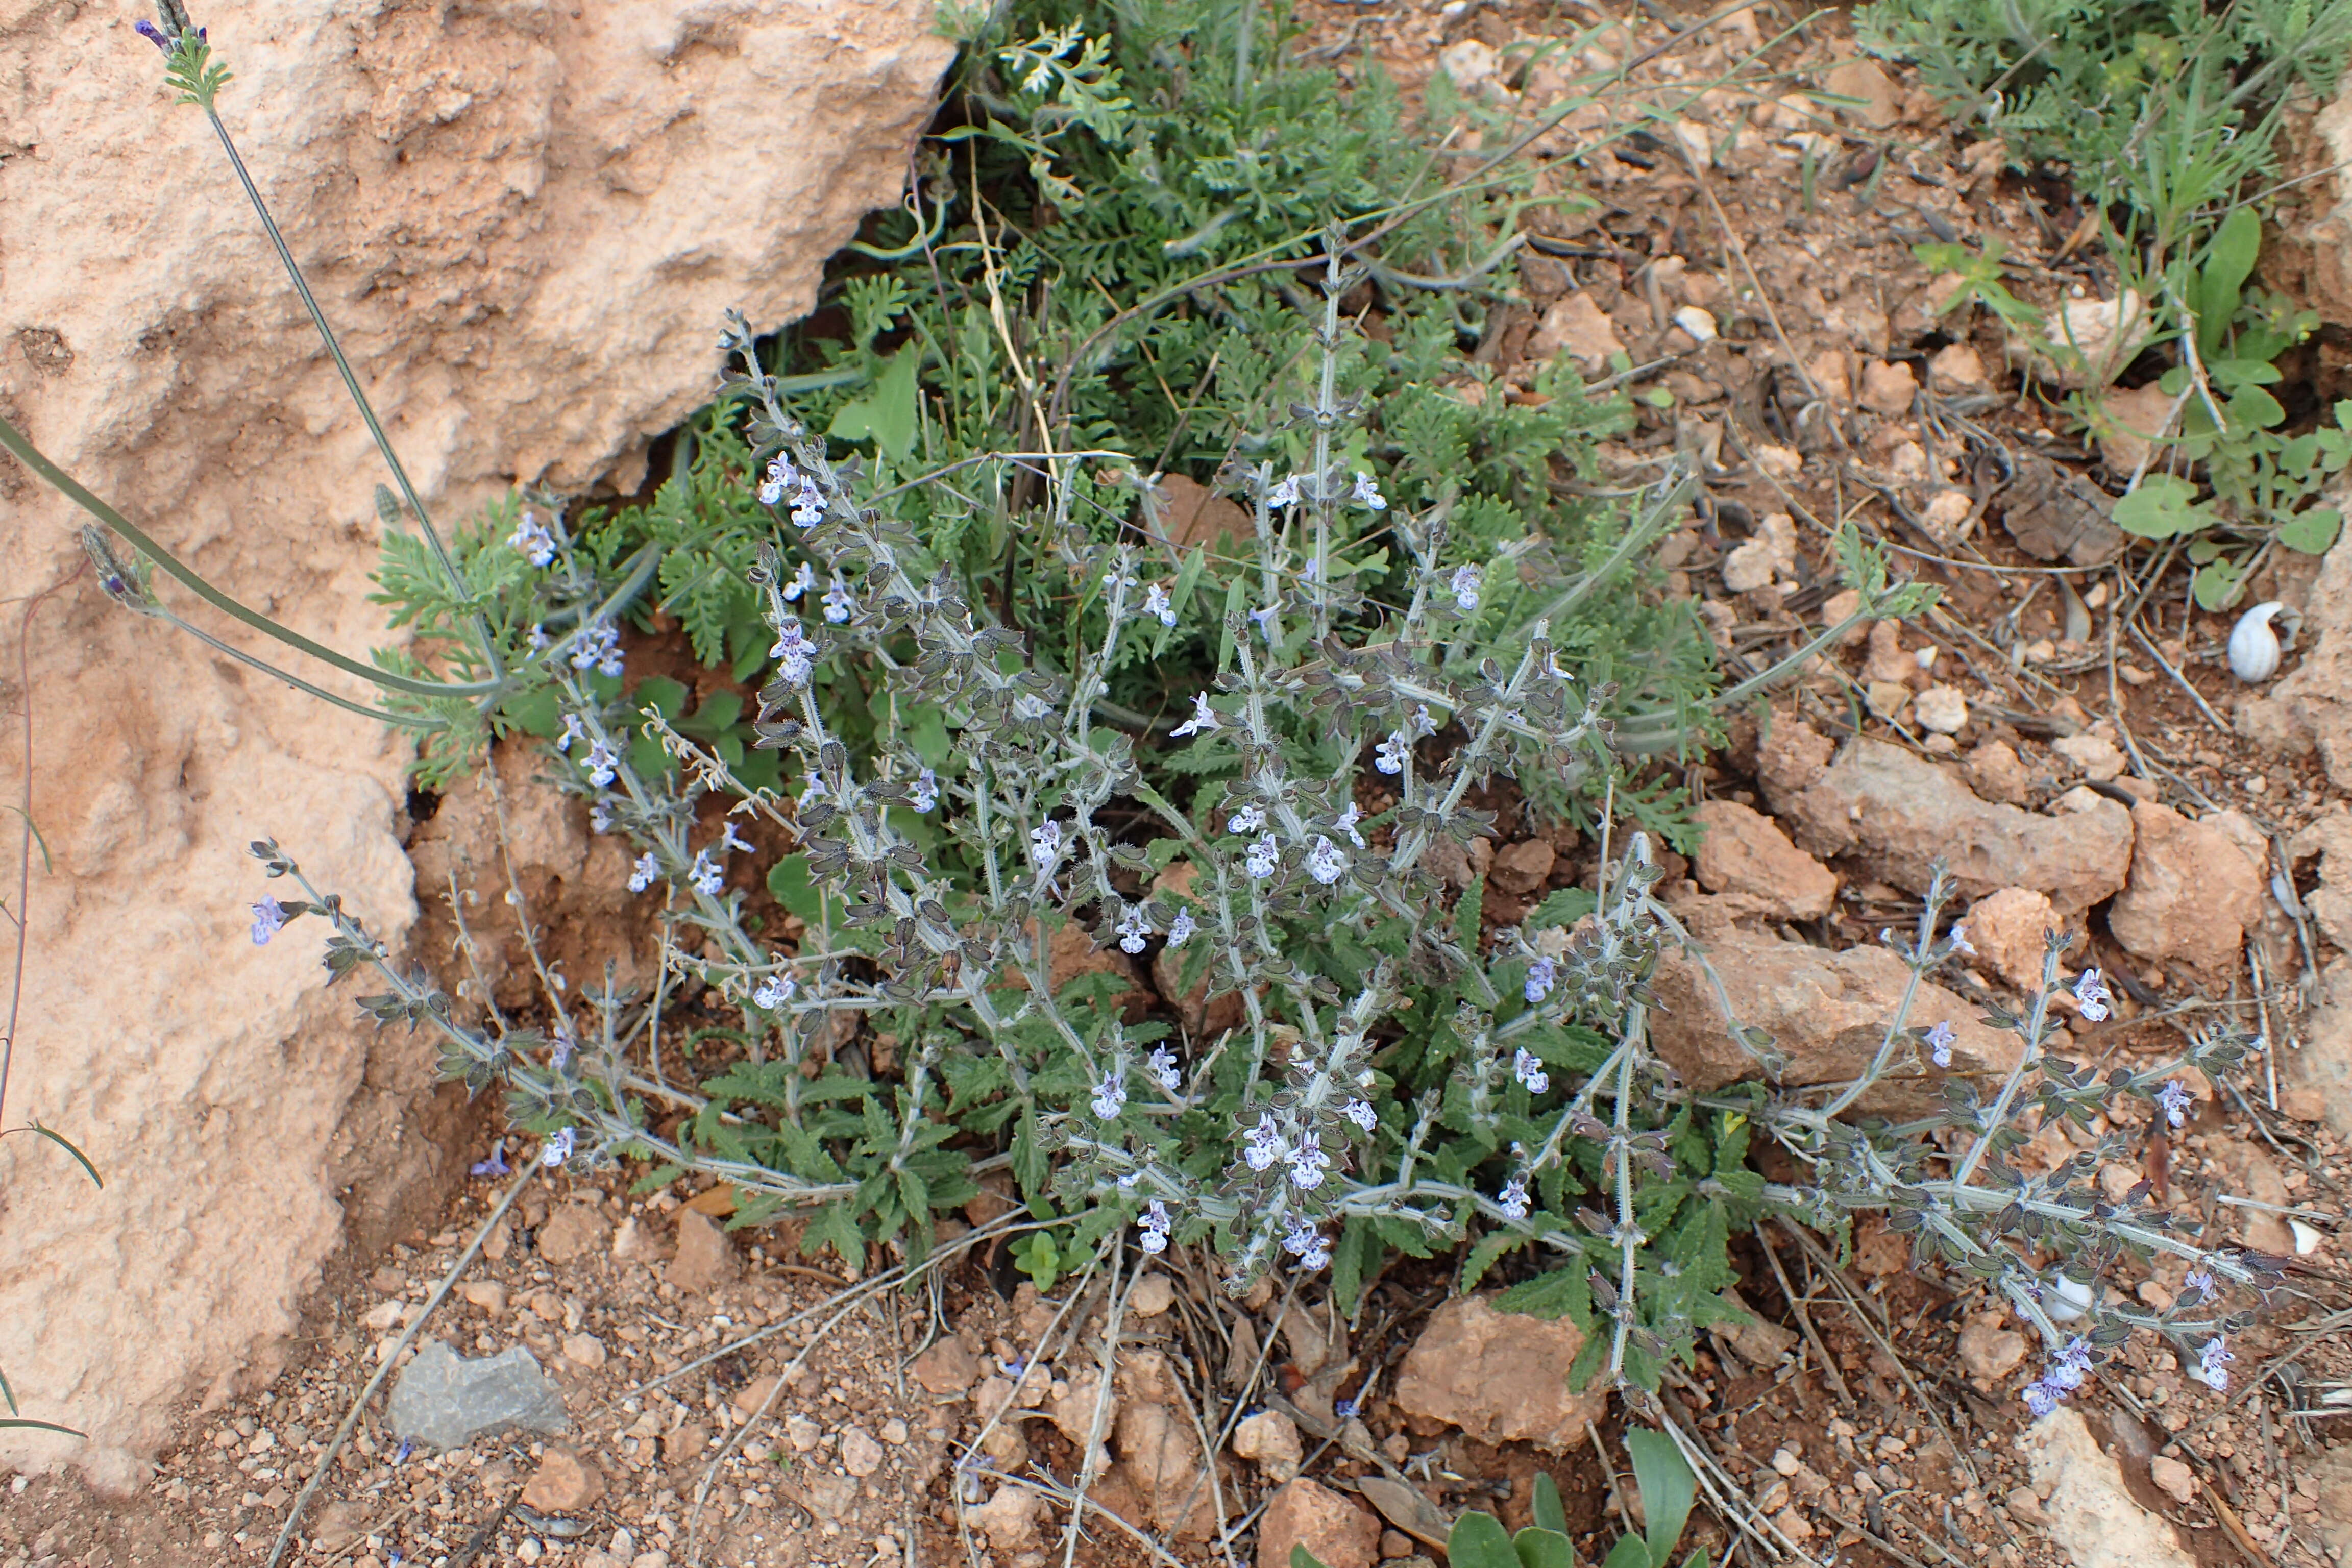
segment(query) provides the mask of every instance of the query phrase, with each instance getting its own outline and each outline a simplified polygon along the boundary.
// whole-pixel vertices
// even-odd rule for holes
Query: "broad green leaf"
[[[1290,1568],[1325,1568],[1324,1564],[1302,1545],[1295,1544],[1291,1548]]]
[[[1519,1568],[1576,1568],[1573,1546],[1564,1532],[1542,1526],[1521,1529],[1512,1540]]]
[[[2331,508],[2315,508],[2293,517],[2276,530],[2275,538],[2282,546],[2310,555],[2319,555],[2326,552],[2334,543],[2341,529],[2342,514]]]
[[[911,342],[893,354],[866,395],[844,405],[836,413],[827,433],[845,440],[873,439],[881,451],[895,459],[903,459],[911,450],[918,424],[921,349]]]
[[[1597,908],[1597,897],[1592,890],[1581,888],[1568,888],[1553,890],[1523,922],[1523,929],[1531,931],[1572,925]]]
[[[2194,581],[2193,595],[2200,606],[2210,612],[2222,611],[2233,604],[2242,588],[2245,562],[2223,558],[2198,567]]]
[[[1643,1507],[1652,1568],[1666,1568],[1692,1507],[1696,1491],[1696,1478],[1673,1439],[1662,1432],[1636,1429],[1624,1434]]]
[[[1521,1568],[1519,1558],[1501,1523],[1491,1515],[1480,1512],[1465,1513],[1455,1521],[1447,1538],[1447,1554],[1452,1568]]]
[[[2261,219],[2251,206],[2242,205],[2233,210],[2215,233],[2199,273],[2196,289],[2199,342],[2209,356],[2219,346],[2238,308],[2244,280],[2250,275],[2260,249]]]
[[[1629,1534],[1619,1540],[1604,1561],[1603,1568],[1654,1568],[1648,1546],[1641,1537]]]
[[[1566,1534],[1568,1528],[1563,1505],[1557,1484],[1548,1472],[1538,1470],[1534,1480],[1531,1511],[1535,1525],[1541,1529]]]
[[[2145,477],[2138,488],[2116,502],[2112,520],[2126,532],[2140,537],[2159,540],[2197,531],[2214,520],[2210,510],[2195,502],[2196,487],[2172,475],[2152,474]]]

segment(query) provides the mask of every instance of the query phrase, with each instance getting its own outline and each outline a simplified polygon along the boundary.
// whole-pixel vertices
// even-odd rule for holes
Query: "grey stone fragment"
[[[439,1341],[427,1341],[395,1382],[388,1410],[395,1436],[445,1450],[464,1447],[478,1436],[516,1426],[551,1436],[566,1431],[569,1422],[560,1393],[547,1380],[530,1352],[518,1345],[489,1358],[463,1359]]]

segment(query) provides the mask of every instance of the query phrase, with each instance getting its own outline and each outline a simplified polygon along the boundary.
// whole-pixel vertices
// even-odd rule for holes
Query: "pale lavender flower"
[[[1532,1005],[1540,1003],[1550,994],[1558,981],[1558,965],[1551,958],[1539,957],[1530,966],[1523,984],[1523,994],[1527,1002]]]
[[[493,1142],[488,1157],[483,1161],[473,1163],[469,1168],[470,1174],[477,1176],[501,1176],[510,1173],[511,1166],[505,1161],[503,1141],[499,1140]]]
[[[600,835],[610,833],[614,824],[614,812],[613,801],[608,797],[600,797],[592,803],[589,818],[593,832]]]
[[[816,586],[816,578],[810,562],[803,561],[799,565],[794,576],[782,586],[782,596],[788,601],[796,601]]]
[[[1177,622],[1177,615],[1168,590],[1160,584],[1152,584],[1147,587],[1144,607],[1145,613],[1157,618],[1166,627],[1173,627]]]
[[[641,855],[634,866],[627,886],[631,893],[641,893],[650,887],[659,875],[658,862],[652,852],[648,851]]]
[[[1378,1126],[1378,1114],[1376,1109],[1367,1100],[1358,1098],[1349,1100],[1342,1109],[1342,1115],[1367,1132],[1373,1131]]]
[[[2051,1415],[2065,1398],[2064,1391],[2051,1388],[2042,1382],[2039,1381],[2028,1385],[2023,1394],[2022,1398],[2033,1418],[2039,1420]]]
[[[825,501],[821,490],[813,477],[803,475],[791,515],[794,525],[804,530],[811,528],[823,521],[825,514]]]
[[[1033,863],[1041,870],[1048,869],[1057,862],[1061,855],[1064,831],[1062,824],[1054,820],[1048,820],[1031,832],[1030,849]]]
[[[2074,993],[2084,1018],[2094,1023],[2104,1021],[2110,1016],[2112,998],[2104,983],[2100,968],[2094,967],[2084,970],[2074,984]]]
[[[2213,1275],[2209,1271],[2201,1269],[2192,1269],[2184,1278],[2184,1288],[2198,1290],[2203,1298],[2210,1299],[2217,1294],[2216,1281]]]
[[[1297,475],[1284,479],[1268,489],[1265,495],[1265,504],[1269,510],[1297,503],[1298,499],[1299,489]]]
[[[598,739],[592,743],[584,762],[590,782],[599,789],[611,784],[616,776],[619,756],[616,751],[604,740]]]
[[[755,1005],[770,1011],[779,1010],[791,1001],[797,990],[797,982],[789,975],[772,975],[763,979],[753,993],[752,999]]]
[[[1408,738],[1415,740],[1435,735],[1440,728],[1425,703],[1416,703],[1412,709],[1405,732]]]
[[[609,623],[601,623],[584,630],[574,643],[570,661],[574,669],[586,670],[593,667],[607,676],[617,676],[622,672],[618,631]]]
[[[1257,626],[1262,637],[1269,643],[1274,642],[1273,619],[1278,613],[1279,605],[1276,605],[1249,612],[1249,617]]]
[[[919,814],[927,814],[936,807],[939,796],[937,778],[934,769],[927,766],[921,769],[915,782],[909,786],[910,801],[913,809]]]
[[[835,574],[823,599],[823,615],[827,623],[845,624],[849,620],[855,608],[855,600],[845,581]]]
[[[1549,1077],[1542,1068],[1540,1058],[1524,1047],[1515,1052],[1513,1069],[1514,1078],[1532,1094],[1539,1096],[1549,1090]]]
[[[1453,595],[1458,609],[1465,614],[1474,612],[1479,605],[1483,574],[1479,568],[1465,564],[1455,570],[1449,580],[1448,590]]]
[[[1968,940],[1964,922],[1955,922],[1948,931],[1948,939],[1954,951],[1972,956],[1977,955],[1977,951]]]
[[[560,1073],[563,1071],[577,1048],[577,1043],[572,1035],[567,1025],[559,1021],[556,1026],[556,1032],[550,1060],[551,1069]]]
[[[520,521],[509,541],[509,545],[536,567],[543,568],[550,564],[557,550],[557,540],[531,509],[525,509],[520,515]]]
[[[1267,819],[1264,807],[1255,802],[1244,805],[1229,816],[1226,826],[1229,833],[1236,835],[1246,835],[1258,832],[1265,828]]]
[[[779,452],[767,466],[758,491],[759,499],[762,504],[772,507],[781,503],[788,490],[800,483],[800,474],[787,453]]]
[[[1310,1272],[1318,1271],[1328,1265],[1330,1256],[1328,1246],[1319,1230],[1303,1216],[1294,1216],[1289,1222],[1283,1244],[1285,1249],[1299,1258],[1299,1268]]]
[[[1955,1040],[1955,1033],[1949,1021],[1939,1021],[1927,1032],[1926,1042],[1930,1048],[1932,1061],[1939,1068],[1949,1068],[1952,1061],[1952,1049]]]
[[[1305,864],[1309,873],[1319,884],[1329,885],[1337,881],[1347,870],[1347,858],[1328,837],[1318,836],[1307,855]]]
[[[286,925],[289,918],[282,905],[273,896],[250,905],[254,917],[250,933],[254,945],[266,945],[275,934]]]
[[[2216,1392],[2227,1391],[2229,1376],[2224,1364],[2237,1359],[2227,1348],[2223,1339],[2217,1336],[2203,1346],[2200,1353],[2197,1366],[2189,1373]]]
[[[1515,1173],[1507,1182],[1496,1197],[1496,1205],[1506,1217],[1514,1221],[1525,1220],[1530,1211],[1530,1203],[1524,1175]]]
[[[534,624],[528,634],[528,645],[533,652],[542,652],[551,646],[552,640],[543,625]]]
[[[554,745],[559,752],[567,753],[573,741],[590,738],[578,713],[566,713],[562,731],[556,739]]]
[[[1182,1080],[1181,1068],[1171,1051],[1164,1045],[1155,1046],[1147,1059],[1147,1069],[1164,1089],[1171,1093],[1181,1091]]]
[[[1171,948],[1181,947],[1197,929],[1195,921],[1189,910],[1180,910],[1171,922],[1165,945]]]
[[[1354,501],[1374,510],[1385,510],[1389,503],[1381,491],[1376,479],[1368,473],[1358,472],[1355,476],[1351,497]]]
[[[816,644],[808,637],[797,618],[787,618],[778,630],[777,639],[769,651],[769,657],[779,661],[778,677],[788,686],[798,687],[807,684],[818,649]]]
[[[1299,1142],[1290,1150],[1287,1158],[1293,1184],[1303,1190],[1314,1190],[1321,1185],[1331,1162],[1320,1147],[1319,1135],[1310,1130],[1302,1132]]]
[[[1359,827],[1361,817],[1358,807],[1351,800],[1344,810],[1335,818],[1333,825],[1336,830],[1344,833],[1358,849],[1367,848],[1367,844]]]
[[[1262,1113],[1258,1124],[1246,1134],[1248,1142],[1244,1152],[1245,1161],[1254,1171],[1264,1172],[1278,1160],[1286,1159],[1289,1152],[1287,1141],[1284,1139],[1270,1114]]]
[[[1148,1204],[1146,1215],[1139,1226],[1141,1231],[1140,1245],[1147,1253],[1157,1255],[1166,1248],[1172,1222],[1162,1200],[1154,1199]]]
[[[734,818],[730,816],[722,820],[722,837],[718,847],[720,852],[753,852],[753,847],[740,837]]]
[[[558,1131],[546,1142],[540,1158],[543,1166],[551,1167],[562,1164],[572,1157],[576,1145],[577,1135],[574,1129],[567,1127]]]
[[[1139,954],[1144,949],[1151,928],[1141,906],[1129,905],[1121,916],[1116,929],[1120,949],[1130,954]]]
[[[1118,1117],[1128,1100],[1123,1081],[1116,1074],[1107,1074],[1093,1089],[1092,1109],[1098,1118],[1108,1121]]]
[[[1211,706],[1209,695],[1204,691],[1195,694],[1193,717],[1175,727],[1171,733],[1176,736],[1202,734],[1223,728],[1220,719]]]
[[[1272,877],[1276,869],[1278,859],[1278,847],[1273,834],[1265,833],[1251,845],[1245,856],[1245,868],[1251,878],[1262,879]]]
[[[2084,1336],[2077,1335],[2072,1338],[2053,1361],[2043,1376],[2051,1386],[2070,1393],[2079,1388],[2087,1378],[2091,1368],[2091,1347]]]
[[[716,898],[722,889],[724,874],[721,867],[710,858],[709,848],[698,850],[688,874],[688,882],[692,889],[707,897]]]
[[[1410,754],[1410,742],[1401,731],[1391,734],[1380,742],[1375,752],[1375,767],[1382,773],[1393,775],[1401,773]]]
[[[2187,1113],[2193,1101],[2191,1091],[2182,1080],[2168,1079],[2156,1094],[2155,1102],[2165,1113],[2170,1126],[2177,1129],[2184,1126]]]

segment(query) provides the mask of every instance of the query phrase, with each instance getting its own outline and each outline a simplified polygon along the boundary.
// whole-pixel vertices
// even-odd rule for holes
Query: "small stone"
[[[2126,758],[2111,739],[2095,733],[2084,733],[2061,737],[2052,742],[2052,749],[2072,763],[2090,779],[2096,782],[2112,782],[2125,771]]]
[[[1895,83],[1875,60],[1860,55],[1837,61],[1825,74],[1822,83],[1830,96],[1853,100],[1833,106],[1840,118],[1881,130],[1895,124],[1900,116],[1900,101]]]
[[[1267,1502],[1258,1528],[1257,1568],[1290,1568],[1293,1547],[1302,1547],[1326,1568],[1371,1568],[1377,1561],[1381,1525],[1370,1513],[1346,1497],[1310,1479],[1298,1479],[1279,1489]]]
[[[1243,1420],[1234,1430],[1232,1445],[1234,1454],[1254,1462],[1272,1479],[1280,1484],[1296,1479],[1304,1454],[1296,1425],[1279,1411],[1266,1410]]]
[[[653,1260],[656,1250],[650,1235],[638,1217],[633,1215],[626,1218],[616,1227],[610,1253],[615,1261],[624,1263]]]
[[[478,1436],[517,1426],[548,1436],[564,1433],[569,1424],[560,1394],[550,1384],[529,1350],[518,1345],[489,1358],[464,1359],[438,1340],[428,1340],[395,1382],[388,1411],[395,1436],[444,1450],[463,1447]]]
[[[378,1294],[395,1295],[404,1291],[409,1282],[406,1276],[399,1269],[388,1266],[376,1269],[370,1277],[369,1285]]]
[[[982,1368],[977,1353],[952,1334],[938,1341],[916,1357],[910,1368],[918,1383],[934,1397],[951,1398],[964,1396],[981,1378]]]
[[[2156,801],[2140,801],[2131,809],[2137,842],[2127,886],[2110,904],[2109,926],[2116,941],[2128,952],[2144,958],[2180,961],[2215,980],[2237,973],[2245,932],[2262,921],[2266,891],[2263,869],[2226,833],[2207,822],[2194,822]]]
[[[1783,920],[1813,920],[1827,915],[1834,905],[1839,882],[1833,873],[1793,845],[1772,820],[1748,806],[1726,799],[1705,802],[1695,815],[1704,833],[1692,864],[1694,877],[1706,890],[1742,900],[1759,913]]]
[[[589,1506],[604,1494],[604,1482],[597,1468],[561,1445],[548,1445],[537,1469],[522,1491],[520,1500],[535,1510],[549,1512],[568,1512]]]
[[[2061,1557],[2079,1568],[2194,1568],[2197,1559],[2181,1547],[2170,1525],[2133,1499],[2116,1455],[2103,1450],[2091,1434],[2081,1409],[2070,1403],[2026,1428],[2019,1439],[2029,1459],[2036,1494],[2042,1496],[2050,1535]]]
[[[407,1303],[400,1300],[389,1300],[378,1304],[362,1317],[362,1325],[369,1329],[378,1331],[386,1331],[401,1326],[407,1314]]]
[[[748,1382],[733,1394],[730,1402],[737,1412],[747,1419],[752,1417],[767,1405],[780,1380],[775,1374],[763,1374]]]
[[[1964,1326],[1958,1340],[1962,1364],[1969,1375],[1993,1382],[2005,1378],[2022,1363],[2030,1348],[2023,1335],[2002,1325],[1998,1318],[1982,1314],[1970,1319]]]
[[[841,1439],[842,1463],[850,1475],[862,1479],[878,1469],[886,1458],[884,1448],[875,1437],[862,1427],[854,1426],[845,1429]]]
[[[1974,500],[1968,492],[1955,489],[1946,488],[1937,490],[1930,497],[1921,512],[1922,521],[1940,539],[1949,541],[1965,537],[1964,529],[1974,510]]]
[[[2170,1456],[2158,1455],[2149,1461],[2150,1474],[2157,1486],[2180,1504],[2185,1505],[2193,1500],[2198,1489],[2196,1477],[2187,1465]]]
[[[1918,668],[1916,654],[1903,644],[1900,623],[1892,619],[1873,622],[1866,635],[1868,652],[1862,673],[1864,682],[1906,683]]]
[[[1036,1521],[1043,1510],[1043,1500],[1024,1487],[1007,1483],[1000,1487],[985,1504],[967,1510],[965,1517],[970,1525],[986,1535],[992,1548],[1005,1552],[1030,1543],[1036,1536]]]
[[[1175,1292],[1172,1282],[1165,1273],[1152,1272],[1137,1283],[1129,1297],[1129,1310],[1139,1318],[1154,1318],[1165,1312],[1172,1306]]]
[[[318,1550],[331,1553],[339,1552],[362,1534],[367,1522],[367,1513],[361,1505],[349,1501],[338,1501],[323,1507],[311,1523],[312,1540]]]
[[[1770,1462],[1775,1472],[1784,1477],[1796,1477],[1804,1468],[1802,1460],[1796,1453],[1784,1447],[1775,1450]]]
[[[1696,342],[1703,344],[1716,339],[1719,334],[1718,325],[1713,314],[1702,307],[1688,304],[1672,312],[1672,321]]]
[[[1491,883],[1506,892],[1525,897],[1543,887],[1556,861],[1556,851],[1549,840],[1536,839],[1508,845],[1496,850],[1488,874]]]
[[[709,1427],[695,1422],[687,1422],[662,1437],[662,1452],[664,1459],[673,1464],[694,1460],[705,1451],[709,1442]]]
[[[564,1203],[539,1229],[535,1239],[538,1251],[549,1263],[561,1267],[604,1248],[607,1225],[600,1211],[584,1203]]]
[[[1770,584],[1774,578],[1774,566],[1769,546],[1760,540],[1749,540],[1734,548],[1724,560],[1722,570],[1723,582],[1727,591],[1737,594],[1755,592]]]
[[[1396,1530],[1385,1529],[1381,1533],[1378,1548],[1381,1561],[1389,1561],[1409,1557],[1414,1554],[1414,1544],[1412,1538]]]
[[[1967,726],[1969,717],[1969,710],[1961,690],[1949,685],[1931,685],[1915,700],[1915,715],[1921,728],[1935,733],[1953,736]]]
[[[568,1335],[562,1342],[562,1352],[565,1360],[589,1370],[600,1369],[604,1365],[607,1358],[605,1348],[600,1337],[583,1332]]]
[[[1971,789],[1986,801],[2022,806],[2031,797],[2032,781],[2021,760],[2009,744],[1997,739],[1983,742],[1970,752],[1965,767],[1965,776]]]
[[[879,1436],[883,1442],[893,1447],[902,1446],[908,1440],[909,1431],[906,1421],[894,1417],[884,1424],[879,1432]]]
[[[1471,37],[1451,45],[1439,51],[1438,63],[1458,91],[1472,93],[1496,77],[1498,57],[1495,47]]]
[[[1865,686],[1865,702],[1872,714],[1890,722],[1898,721],[1911,700],[1911,693],[1907,686],[1897,681],[1873,680]]]
[[[682,1291],[706,1293],[734,1279],[739,1260],[733,1245],[722,1228],[709,1217],[690,1210],[681,1210],[677,1217],[677,1250],[666,1269],[668,1282]]]
[[[1579,289],[1552,303],[1546,310],[1526,350],[1529,359],[1549,359],[1565,352],[1586,377],[1606,374],[1611,357],[1627,352],[1616,333],[1614,323],[1586,290]]]
[[[2040,989],[2043,978],[2048,932],[2066,928],[2046,895],[2033,889],[2012,887],[1997,890],[1969,906],[1963,923],[1966,938],[1982,962],[2011,987],[2025,994]]]
[[[459,1294],[467,1301],[493,1318],[503,1315],[508,1307],[509,1296],[506,1285],[497,1280],[467,1281],[459,1288]]]
[[[1890,363],[1874,360],[1864,364],[1863,375],[1863,386],[1858,401],[1863,407],[1890,418],[1908,413],[1916,396],[1918,384],[1916,374],[1907,363]]]
[[[1972,390],[1986,388],[1990,383],[1980,358],[1973,348],[1963,342],[1952,342],[1936,353],[1929,360],[1930,371],[1941,387]]]
[[[1496,1311],[1482,1295],[1448,1301],[1434,1311],[1405,1359],[1395,1387],[1394,1402],[1404,1414],[1458,1426],[1469,1436],[1491,1445],[1525,1440],[1548,1452],[1559,1453],[1582,1442],[1585,1426],[1599,1419],[1607,1407],[1607,1389],[1598,1381],[1580,1394],[1570,1390],[1567,1377],[1585,1338],[1572,1321]]]

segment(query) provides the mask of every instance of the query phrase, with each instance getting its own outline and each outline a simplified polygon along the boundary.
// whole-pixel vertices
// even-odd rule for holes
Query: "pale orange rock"
[[[1483,1295],[1448,1301],[1434,1311],[1406,1357],[1393,1395],[1398,1408],[1411,1415],[1456,1426],[1478,1441],[1493,1444],[1524,1440],[1554,1454],[1579,1446],[1588,1425],[1599,1419],[1607,1407],[1607,1387],[1599,1381],[1579,1393],[1568,1388],[1568,1375],[1585,1335],[1569,1319],[1549,1320],[1496,1310]]]
[[[1695,815],[1704,832],[1692,866],[1696,879],[1710,892],[1735,897],[1750,905],[1756,912],[1784,920],[1816,920],[1827,914],[1833,906],[1839,880],[1826,867],[1794,846],[1769,817],[1737,802],[1717,800],[1704,803]]]
[[[1965,937],[1981,962],[2015,990],[2028,994],[2040,988],[2043,977],[2047,931],[2065,930],[2065,923],[2056,913],[2048,897],[2034,889],[2014,887],[1999,889],[1969,906],[1963,922]]]

